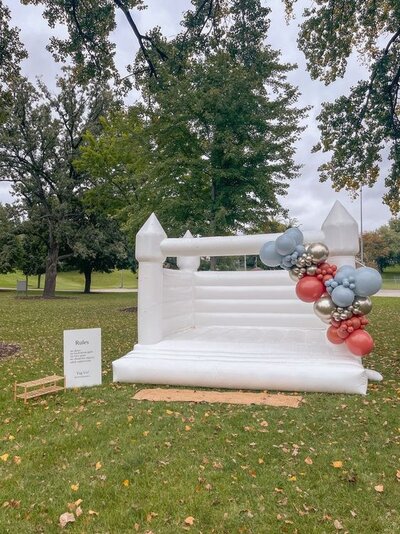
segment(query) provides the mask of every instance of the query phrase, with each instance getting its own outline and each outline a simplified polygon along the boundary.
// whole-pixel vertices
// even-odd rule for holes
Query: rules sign
[[[64,330],[64,371],[66,387],[69,388],[89,386],[100,385],[102,380],[101,363],[101,328],[96,328],[92,329]]]

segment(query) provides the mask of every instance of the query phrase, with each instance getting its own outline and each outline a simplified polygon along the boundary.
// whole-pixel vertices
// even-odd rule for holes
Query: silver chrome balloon
[[[336,307],[329,295],[320,297],[314,304],[314,311],[317,316],[325,323],[329,323],[333,312],[336,312]]]
[[[298,268],[295,268],[294,269],[290,269],[288,272],[290,277],[293,281],[298,282],[299,278],[299,272]],[[297,269],[297,272],[294,271]]]
[[[317,266],[315,265],[312,265],[308,266],[306,271],[307,273],[307,275],[311,275],[312,276],[316,274]]]
[[[329,249],[322,243],[312,243],[307,246],[306,251],[307,255],[313,256],[312,257],[312,261],[314,264],[318,264],[324,262],[328,257],[329,253]]]
[[[359,297],[357,296],[354,301],[353,305],[356,311],[357,310],[359,315],[360,314],[366,315],[371,312],[372,308],[372,302],[370,298],[368,297]]]

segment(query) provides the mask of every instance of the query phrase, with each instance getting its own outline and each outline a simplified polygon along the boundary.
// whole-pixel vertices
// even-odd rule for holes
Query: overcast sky
[[[366,77],[366,73],[354,57],[350,60],[347,76],[327,87],[320,82],[312,81],[306,71],[304,57],[298,50],[296,45],[299,17],[287,26],[284,19],[284,13],[281,1],[263,2],[272,8],[270,33],[268,40],[272,47],[281,51],[281,58],[283,62],[297,63],[298,69],[289,74],[289,81],[298,87],[302,95],[299,102],[300,106],[312,106],[305,124],[307,127],[297,145],[296,161],[303,165],[300,178],[291,182],[288,195],[281,199],[282,205],[289,210],[290,217],[297,219],[303,229],[318,228],[325,218],[335,200],[340,200],[358,222],[360,218],[360,199],[352,200],[347,192],[335,193],[329,183],[319,183],[317,169],[321,163],[327,159],[327,155],[311,153],[311,147],[320,139],[316,119],[323,101],[332,101],[339,95],[344,93],[361,78]],[[41,15],[41,7],[20,5],[18,0],[4,0],[11,10],[13,24],[21,28],[21,37],[29,53],[29,58],[23,62],[23,73],[33,80],[39,75],[52,89],[55,85],[55,78],[59,68],[45,47],[54,30],[50,30]],[[190,4],[190,0],[147,0],[148,10],[133,13],[141,32],[156,25],[160,26],[164,34],[170,37],[178,33],[181,14]],[[364,230],[372,230],[386,223],[390,217],[389,209],[382,204],[383,186],[382,180],[373,189],[365,188],[363,192],[363,204]],[[137,44],[122,14],[118,19],[118,25],[113,37],[117,45],[117,64],[122,72],[137,51]],[[8,202],[12,199],[7,185],[0,182],[0,202]],[[309,2],[301,0],[297,9],[298,15]],[[58,35],[63,35],[64,29],[60,27],[56,28]]]

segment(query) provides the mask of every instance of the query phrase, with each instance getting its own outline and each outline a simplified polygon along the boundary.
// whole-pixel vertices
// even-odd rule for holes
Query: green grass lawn
[[[399,344],[400,299],[375,298],[370,330],[376,341],[376,349],[366,365],[383,373],[385,382],[371,385],[367,397],[355,395],[304,394],[305,403],[298,409],[249,406],[170,404],[132,401],[132,396],[141,386],[112,384],[111,362],[131,349],[136,336],[135,314],[120,310],[135,305],[136,294],[81,295],[72,294],[65,298],[47,301],[33,298],[17,300],[12,292],[0,292],[0,341],[22,344],[20,355],[0,360],[0,532],[17,534],[59,533],[58,517],[80,498],[83,513],[64,529],[73,532],[107,534],[134,533],[175,534],[180,532],[228,534],[324,533],[393,534],[400,532],[399,499],[400,493],[399,468],[400,421]],[[12,400],[13,382],[28,380],[52,373],[62,373],[62,329],[102,327],[104,386],[77,390],[32,401],[27,405]],[[193,526],[183,523],[188,516],[194,518]]]
[[[131,289],[137,287],[137,275],[128,270],[122,270],[109,273],[92,273],[92,290],[101,289],[110,289],[123,287]],[[75,270],[70,272],[60,272],[57,276],[57,290],[62,291],[62,290],[83,291],[84,287],[84,275]],[[16,272],[7,274],[0,274],[0,287],[14,289],[16,288],[17,280],[25,280],[25,276],[20,272]],[[29,289],[37,289],[37,276],[31,276],[28,281]],[[43,290],[44,282],[44,276],[41,277],[41,287]]]
[[[111,273],[93,273],[92,278],[92,290],[95,291],[99,289],[111,289],[123,287],[128,289],[137,288],[137,275],[128,270],[114,271]],[[76,271],[70,272],[60,272],[57,276],[57,289],[60,291],[64,290],[83,291],[84,285],[84,275]],[[386,270],[383,274],[383,289],[396,289],[400,290],[400,267],[393,267]],[[16,289],[17,280],[25,280],[25,276],[20,272],[5,274],[0,274],[0,288]],[[29,277],[29,289],[37,289],[37,277]],[[41,285],[43,289],[44,281],[44,276],[42,276]]]
[[[383,288],[386,289],[396,289],[400,290],[400,266],[395,266],[385,269],[385,271],[382,275],[383,279]]]

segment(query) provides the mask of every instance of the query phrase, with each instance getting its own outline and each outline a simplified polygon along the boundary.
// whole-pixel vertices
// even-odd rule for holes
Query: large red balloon
[[[374,344],[373,340],[369,333],[361,329],[357,329],[352,332],[345,340],[346,345],[353,354],[357,356],[364,356],[368,354],[373,350]]]
[[[344,342],[344,338],[343,340],[340,336],[338,336],[337,330],[338,332],[338,328],[333,327],[335,326],[330,326],[327,331],[327,337],[330,342],[334,344],[340,344]]]
[[[314,276],[305,276],[300,279],[296,286],[296,293],[299,299],[305,302],[314,302],[320,298],[325,291],[325,287],[323,283],[318,279]]]

